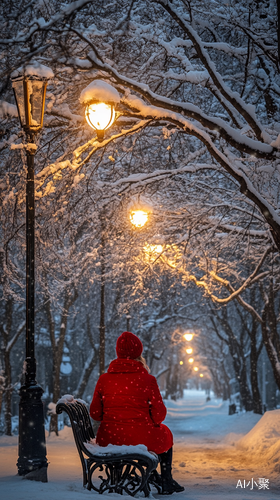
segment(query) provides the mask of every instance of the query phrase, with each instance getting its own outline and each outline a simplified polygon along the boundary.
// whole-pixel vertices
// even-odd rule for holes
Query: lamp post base
[[[20,389],[19,418],[19,457],[17,462],[18,474],[25,477],[27,479],[47,482],[47,470],[48,462],[46,456],[45,429],[44,424],[43,404],[41,398],[43,390],[38,384],[30,385],[24,384]]]

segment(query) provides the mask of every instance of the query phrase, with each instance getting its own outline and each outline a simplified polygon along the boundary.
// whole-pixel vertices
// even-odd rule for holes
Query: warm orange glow
[[[183,361],[180,361],[180,365],[183,365]]]
[[[162,253],[163,249],[163,246],[161,245],[152,245],[146,244],[144,247],[144,252],[150,256],[148,257],[154,257],[154,258],[158,255]]]
[[[146,211],[142,210],[132,210],[130,214],[130,220],[131,222],[134,226],[139,228],[144,226],[148,220],[148,214]]]
[[[191,348],[187,348],[186,351],[187,354],[191,354],[193,351],[193,349]]]
[[[198,367],[194,367],[194,371],[198,372],[196,371],[198,371]]]
[[[89,125],[98,131],[106,130],[111,126],[115,119],[115,111],[113,106],[100,102],[97,103],[89,104],[86,109],[86,119]]]
[[[201,379],[204,375],[202,374],[200,374]]]
[[[189,358],[188,362],[191,363],[195,362],[194,361],[194,359],[193,358]]]
[[[185,334],[184,337],[187,341],[191,341],[193,337],[193,334]]]

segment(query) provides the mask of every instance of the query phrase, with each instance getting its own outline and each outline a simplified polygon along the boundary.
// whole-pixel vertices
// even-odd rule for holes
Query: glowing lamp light
[[[194,371],[198,372],[196,371],[198,371],[198,367],[194,367]]]
[[[80,97],[80,101],[85,107],[85,115],[87,123],[96,131],[98,141],[102,142],[104,138],[104,133],[113,123],[116,116],[115,107],[120,101],[120,97],[118,91],[108,83],[101,80],[95,80],[82,90]]]
[[[106,130],[111,126],[115,119],[115,114],[114,104],[105,103],[101,102],[95,102],[97,103],[88,104],[86,107],[85,115],[87,122],[92,128],[96,130],[98,141],[102,142],[104,138],[105,129]]]
[[[193,337],[193,334],[185,334],[184,337],[187,341],[191,341]]]
[[[191,354],[193,351],[193,349],[191,348],[187,348],[186,351],[187,354]]]
[[[203,378],[205,376],[202,374],[200,374],[200,377]]]
[[[189,358],[188,362],[191,363],[195,362],[194,361],[194,359],[193,358]]]
[[[183,361],[180,361],[180,365],[183,365]]]
[[[130,220],[133,225],[134,226],[138,228],[139,228],[144,226],[148,220],[148,214],[146,211],[142,210],[132,210],[130,214]]]
[[[163,252],[163,246],[161,245],[154,245],[146,244],[144,247],[144,252],[148,254],[151,257],[155,257]]]
[[[150,245],[151,249],[151,251],[156,253],[158,254],[162,253],[163,249],[163,246],[161,245]]]

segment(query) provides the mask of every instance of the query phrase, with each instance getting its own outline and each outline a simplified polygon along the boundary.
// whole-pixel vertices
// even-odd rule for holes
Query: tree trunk
[[[253,407],[253,405],[252,396],[248,386],[247,379],[247,373],[246,364],[245,360],[241,360],[243,361],[241,370],[240,371],[240,376],[239,380],[240,386],[240,390],[241,398],[243,406],[244,407],[246,412],[248,411],[252,411]]]
[[[173,352],[173,348],[171,348],[171,350],[170,354],[168,358],[168,369],[166,379],[166,384],[165,399],[168,399],[169,395],[173,394],[172,393],[172,366]]]
[[[230,376],[229,378],[226,368],[225,370],[224,361],[222,364],[222,370],[224,382],[223,387],[223,400],[228,400],[230,397],[230,385],[229,380],[230,382]]]
[[[271,364],[275,380],[279,390],[280,390],[280,378],[279,363],[278,354],[272,341],[269,329],[269,326],[271,326],[271,322],[269,321],[268,312],[268,307],[269,306],[265,305],[262,316],[262,334],[264,342],[265,347]]]
[[[269,292],[267,295],[264,293],[261,286],[260,287],[265,304],[262,313],[262,322],[261,324],[263,341],[271,364],[274,376],[275,381],[279,390],[280,388],[280,340],[277,327],[278,325],[277,315],[275,309],[275,303],[274,286],[272,280],[270,283]]]
[[[99,331],[100,335],[99,352],[99,375],[104,374],[105,370],[105,225],[104,216],[102,216],[101,221],[101,278],[100,301],[100,320]]]
[[[104,265],[103,267],[101,263],[102,269],[101,267],[102,272],[101,277],[101,284],[100,297],[101,301],[100,310],[100,324],[99,328],[100,332],[100,336],[99,357],[99,375],[100,375],[104,374],[105,370],[105,286]]]
[[[1,416],[2,408],[3,399],[4,391],[4,386],[5,380],[3,375],[1,375],[2,372],[3,374],[2,370],[0,370],[0,414]]]
[[[83,399],[82,398],[85,390],[89,379],[92,372],[98,361],[99,357],[99,351],[95,348],[94,339],[92,338],[90,326],[90,319],[88,314],[87,316],[87,326],[86,331],[89,341],[91,347],[89,355],[87,359],[78,383],[76,390],[74,391],[75,397]]]
[[[11,422],[12,416],[11,402],[12,394],[11,374],[10,353],[6,351],[5,352],[4,358],[5,368],[5,422],[5,434],[9,436],[13,435],[12,434],[12,420]]]
[[[251,339],[251,343],[250,364],[250,376],[252,389],[253,407],[253,412],[257,414],[262,414],[262,402],[259,390],[258,383],[257,363],[258,363],[258,355],[256,344],[256,333],[252,331]]]
[[[277,0],[277,14],[278,18],[277,29],[278,47],[278,67],[280,67],[280,0]]]
[[[4,392],[5,410],[4,414],[5,426],[5,434],[11,436],[12,434],[12,410],[11,406],[12,388],[11,363],[10,365],[10,351],[8,348],[8,344],[11,331],[12,327],[13,303],[13,298],[9,297],[6,302],[5,306],[5,310],[6,328],[2,327],[1,329],[3,337],[4,349]]]
[[[90,376],[93,370],[96,365],[98,357],[97,355],[97,351],[91,351],[85,365],[82,375],[78,384],[78,386],[75,392],[75,397],[83,399],[82,398],[88,382]]]
[[[213,367],[209,367],[209,372],[210,370],[211,377],[213,384],[213,390],[217,398],[222,396],[222,390],[221,383],[219,379],[217,370],[212,368]]]
[[[46,304],[48,321],[49,322],[50,334],[53,356],[53,402],[56,403],[61,396],[60,391],[60,368],[62,360],[64,343],[67,327],[68,313],[70,308],[75,301],[78,295],[75,288],[73,297],[68,295],[68,290],[65,290],[64,304],[63,307],[63,314],[61,319],[60,334],[58,341],[56,341],[55,334],[54,322],[52,317],[52,313],[51,309],[50,300],[48,300]],[[58,414],[52,414],[50,422],[49,433],[54,432],[58,435]]]
[[[60,370],[61,360],[59,363],[59,357],[62,361],[62,352],[60,357],[60,354],[61,353],[56,353],[55,355],[54,353],[53,372],[53,402],[56,403],[60,397]],[[58,436],[58,415],[56,414],[51,414],[50,424],[49,429],[49,434],[54,431],[57,436]]]

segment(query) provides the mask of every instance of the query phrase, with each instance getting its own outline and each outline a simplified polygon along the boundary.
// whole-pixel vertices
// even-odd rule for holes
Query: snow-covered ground
[[[214,398],[206,403],[205,392],[191,390],[185,392],[184,399],[175,402],[167,401],[168,415],[165,422],[172,430],[175,438],[173,470],[175,479],[185,486],[185,492],[173,495],[174,500],[178,497],[182,500],[235,500],[256,499],[275,500],[279,498],[280,486],[280,410],[268,412],[262,417],[251,413],[228,416],[228,404]],[[0,437],[0,496],[5,500],[78,500],[97,494],[82,488],[82,471],[70,428],[65,428],[58,437],[52,436],[47,438],[47,446],[49,463],[48,474],[49,483],[35,483],[16,476],[17,444],[17,436],[9,437]],[[269,479],[269,489],[259,489],[260,479]],[[109,500],[120,495],[103,495],[103,500]],[[162,498],[154,491],[153,497]]]

